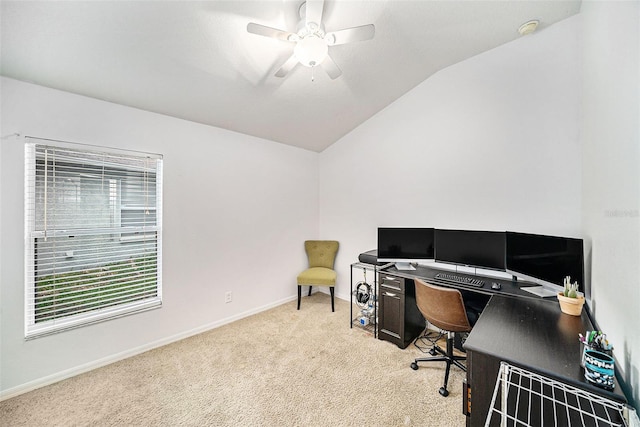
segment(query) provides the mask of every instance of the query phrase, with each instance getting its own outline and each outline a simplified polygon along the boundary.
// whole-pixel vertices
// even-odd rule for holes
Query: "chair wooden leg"
[[[301,285],[298,285],[298,299],[297,310],[300,310],[301,294]]]
[[[334,291],[335,293],[334,287],[330,287],[331,300],[332,312],[335,312],[334,305]]]
[[[312,291],[312,287],[310,284],[309,289],[308,296],[311,296]]]

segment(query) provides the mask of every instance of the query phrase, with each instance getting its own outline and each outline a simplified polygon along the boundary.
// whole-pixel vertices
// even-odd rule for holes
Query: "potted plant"
[[[564,292],[559,292],[557,297],[560,304],[561,311],[569,315],[580,316],[581,314],[585,299],[584,296],[580,295],[578,291],[578,285],[577,281],[572,284],[570,276],[566,276],[564,280]]]

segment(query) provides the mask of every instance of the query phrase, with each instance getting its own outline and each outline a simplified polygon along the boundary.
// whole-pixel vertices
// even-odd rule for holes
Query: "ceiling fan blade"
[[[286,41],[297,41],[298,35],[285,31],[269,27],[254,23],[247,23],[247,32],[267,37],[274,38]]]
[[[329,55],[327,55],[327,56],[321,65],[322,67],[327,73],[332,80],[337,78],[338,77],[342,74],[341,70]]]
[[[310,23],[314,23],[318,26],[320,26],[323,12],[324,0],[306,0],[306,15],[305,19],[307,27]]]
[[[298,60],[295,55],[292,55],[278,70],[275,74],[276,77],[281,77],[279,78],[285,77],[298,62]]]
[[[367,25],[349,28],[333,32],[329,32],[325,35],[325,39],[329,45],[339,45],[358,41],[362,41],[372,39],[375,34],[375,27],[372,23]]]

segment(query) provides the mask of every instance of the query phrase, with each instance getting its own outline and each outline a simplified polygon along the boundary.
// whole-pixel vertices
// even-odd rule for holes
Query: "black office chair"
[[[446,361],[444,384],[438,391],[445,398],[449,393],[447,386],[451,365],[455,365],[466,372],[466,366],[459,362],[466,360],[466,356],[458,356],[453,353],[455,333],[470,332],[472,327],[468,319],[461,293],[455,289],[441,287],[430,284],[415,278],[416,303],[425,320],[447,333],[447,348],[445,353],[435,342],[429,353],[434,357],[418,358],[410,364],[412,369],[417,370],[419,362]]]

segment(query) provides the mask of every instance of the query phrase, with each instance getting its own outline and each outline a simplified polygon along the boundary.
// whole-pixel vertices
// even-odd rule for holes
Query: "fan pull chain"
[[[313,82],[315,81],[314,72],[314,71],[316,67],[314,66],[312,67],[311,68],[311,73],[312,71],[311,77],[311,81]]]

